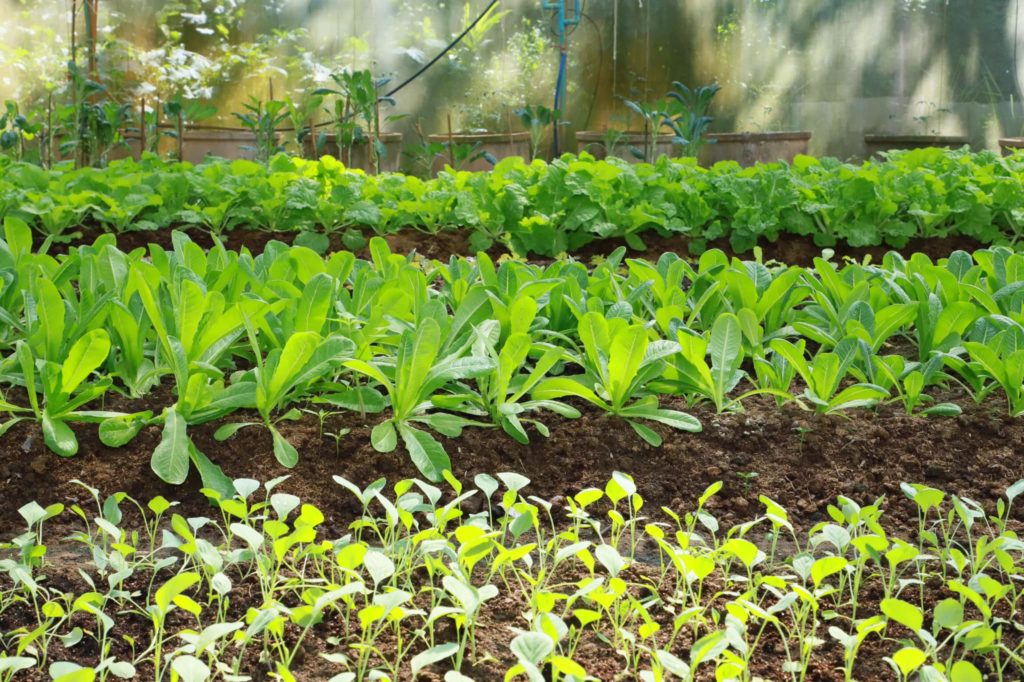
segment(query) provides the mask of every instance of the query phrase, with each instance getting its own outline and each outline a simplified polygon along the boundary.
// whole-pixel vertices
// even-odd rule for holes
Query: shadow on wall
[[[713,105],[713,132],[812,131],[811,152],[846,157],[863,156],[865,133],[966,135],[974,145],[994,147],[1000,135],[1024,135],[1024,111],[1020,106],[1024,68],[1024,0],[583,0],[585,19],[570,35],[569,102],[563,113],[565,140],[576,130],[629,129],[640,125],[622,103],[625,98],[648,102],[664,95],[673,79],[694,85],[716,81],[723,86]],[[449,112],[457,120],[475,112],[497,133],[521,128],[511,111],[526,104],[550,106],[558,56],[549,13],[535,0],[501,0],[501,20],[477,39],[478,48],[448,57],[400,94],[395,111],[407,116],[391,128],[413,141],[418,124],[427,133],[444,133]],[[306,28],[305,45],[333,67],[368,68],[403,79],[439,51],[489,0],[462,0],[444,3],[428,0],[275,0],[276,14],[255,0],[231,2],[247,9],[236,40],[243,42],[277,29]],[[108,15],[126,16],[125,35],[142,49],[159,43],[153,19],[167,3],[151,0],[103,0]],[[247,93],[267,97],[272,80],[279,97],[287,91],[286,78],[271,69],[259,78],[234,73],[217,91],[216,103],[226,112],[240,109]],[[188,46],[198,50],[215,38],[196,35]],[[11,23],[30,21],[24,10]],[[57,7],[59,0],[40,0],[40,5]],[[9,26],[0,26],[0,35],[15,35]],[[288,78],[304,74],[300,63]],[[235,124],[228,112],[222,123]]]
[[[614,2],[602,3],[602,8],[588,10],[601,19],[606,44],[618,39],[619,55],[603,69],[592,128],[616,127],[623,114],[620,98],[636,96],[645,89],[647,98],[659,97],[673,78],[695,83],[717,81],[724,87],[714,103],[714,131],[812,130],[812,152],[847,157],[864,156],[864,134],[965,135],[974,146],[995,148],[1000,135],[1022,135],[1024,112],[1019,104],[1024,73],[1019,47],[1024,40],[1024,4],[1019,0],[695,0],[646,3],[620,0],[617,35],[610,20]]]

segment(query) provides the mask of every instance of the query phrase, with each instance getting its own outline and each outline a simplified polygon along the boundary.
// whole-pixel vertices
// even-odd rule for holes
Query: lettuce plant
[[[572,359],[586,371],[580,376],[549,378],[537,385],[530,396],[537,400],[548,400],[571,396],[580,398],[613,415],[623,418],[648,443],[658,447],[662,441],[661,436],[642,421],[651,421],[689,432],[698,432],[702,427],[697,419],[683,412],[660,408],[657,396],[647,393],[647,384],[664,372],[664,359],[680,351],[677,343],[663,340],[651,342],[646,328],[640,324],[631,324],[620,318],[607,319],[598,312],[588,312],[581,318],[578,330],[584,349]]]
[[[105,330],[97,329],[81,337],[70,347],[66,359],[60,364],[34,356],[27,341],[18,342],[14,354],[21,372],[20,379],[28,395],[29,407],[24,408],[0,400],[0,409],[9,411],[14,417],[0,426],[0,432],[8,430],[15,423],[24,419],[34,419],[40,423],[44,441],[48,448],[57,454],[68,458],[78,453],[78,440],[69,424],[78,421],[95,421],[120,415],[114,412],[81,410],[85,405],[103,396],[110,389],[111,381],[109,377],[89,381],[92,374],[103,364],[110,350],[110,340]],[[31,416],[19,416],[27,411]]]
[[[298,462],[298,453],[295,447],[285,439],[277,428],[273,413],[302,397],[310,385],[323,379],[346,359],[352,356],[355,346],[349,339],[337,336],[324,338],[314,331],[297,332],[290,337],[282,349],[272,349],[265,359],[261,356],[254,329],[250,328],[249,333],[258,366],[251,372],[254,385],[255,405],[264,425],[271,432],[274,454],[281,465],[292,469]],[[218,429],[215,436],[219,441],[227,438],[250,423],[229,423]],[[290,411],[277,419],[292,418],[299,415],[294,411]]]
[[[465,426],[479,423],[449,414],[430,411],[432,396],[451,381],[476,377],[491,371],[496,364],[490,357],[465,356],[472,343],[471,338],[459,348],[443,354],[441,327],[433,318],[424,318],[414,329],[402,332],[393,364],[383,357],[372,362],[356,359],[345,361],[344,366],[379,383],[386,393],[392,410],[391,417],[375,426],[371,435],[371,443],[377,451],[386,453],[394,451],[400,437],[417,469],[432,481],[440,481],[443,472],[451,469],[450,460],[442,445],[421,426],[429,427],[446,436],[457,437]]]

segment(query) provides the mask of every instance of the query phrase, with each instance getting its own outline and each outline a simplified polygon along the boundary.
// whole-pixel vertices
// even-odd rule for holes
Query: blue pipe
[[[564,104],[563,97],[563,88],[566,70],[567,58],[567,52],[563,49],[560,56],[558,76],[556,82],[553,111],[560,111]],[[559,152],[559,144],[558,121],[556,120],[553,127],[553,147],[554,157],[558,158]]]
[[[558,75],[554,99],[554,110],[560,111],[564,104],[564,96],[567,62],[567,27],[579,25],[580,21],[580,0],[572,0],[573,11],[571,16],[568,16],[566,7],[568,0],[542,0],[542,9],[557,11],[560,55]],[[556,158],[559,153],[559,139],[557,122],[555,122],[553,133],[553,151]]]

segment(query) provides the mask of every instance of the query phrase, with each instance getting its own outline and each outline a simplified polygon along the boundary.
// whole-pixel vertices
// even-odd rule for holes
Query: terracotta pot
[[[319,134],[308,138],[304,142],[304,150],[307,158],[311,158],[329,155],[341,161],[351,168],[360,169],[368,173],[374,172],[373,165],[370,158],[368,145],[365,141],[354,144],[351,150],[351,159],[348,158],[348,149],[343,153],[338,146],[336,133],[326,133],[323,137],[323,141],[318,152],[314,152],[315,140],[320,138]],[[384,147],[384,152],[380,161],[380,172],[396,172],[400,169],[403,137],[402,133],[390,132],[384,132],[379,135]]]
[[[138,160],[141,152],[141,140],[136,134],[124,134],[124,140],[127,146],[123,145],[119,145],[111,150],[107,156],[109,161],[131,158]]]
[[[208,156],[219,157],[227,159],[254,159],[256,155],[255,147],[256,141],[255,135],[247,131],[238,130],[196,129],[184,131],[182,152],[184,161],[196,164],[200,163]],[[177,140],[173,139],[163,144],[170,144],[170,152],[175,155],[177,151]]]
[[[702,165],[709,166],[721,161],[732,160],[745,167],[760,163],[785,162],[790,164],[797,155],[807,154],[812,133],[807,131],[771,131],[761,132],[712,133],[707,135],[707,143],[702,147],[699,157]]]
[[[619,132],[616,137],[615,131],[578,131],[575,135],[578,154],[585,151],[598,159],[605,159],[608,155],[606,145],[610,142],[612,146],[612,155],[633,163],[638,163],[644,160],[631,152],[630,148],[634,148],[642,152],[647,141],[647,136],[641,132]],[[658,134],[654,142],[654,156],[677,156],[679,151],[672,141],[674,136],[670,134]]]
[[[964,136],[934,135],[899,135],[877,134],[866,134],[864,137],[867,156],[871,158],[878,158],[882,152],[898,150],[908,150],[935,147],[954,149],[969,144],[969,139]]]
[[[1020,150],[1024,149],[1024,137],[1008,137],[1006,138],[1000,138],[999,141],[1000,149],[1003,156],[1008,156]]]
[[[471,146],[479,143],[479,150],[486,151],[498,160],[515,156],[530,159],[530,137],[529,132],[522,131],[509,133],[457,133],[450,136],[455,145],[466,144]],[[480,158],[470,163],[464,164],[460,170],[477,171],[491,170],[492,166],[486,159]],[[432,163],[432,172],[436,174],[444,170],[445,165],[451,163],[447,150],[435,157]],[[450,137],[446,134],[428,135],[428,143],[448,143]]]

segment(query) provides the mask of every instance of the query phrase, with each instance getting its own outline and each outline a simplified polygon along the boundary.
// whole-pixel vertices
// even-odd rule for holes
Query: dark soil
[[[547,419],[552,435],[547,439],[535,435],[529,447],[489,429],[467,429],[460,439],[444,440],[457,477],[469,485],[476,472],[518,471],[533,480],[526,492],[555,501],[589,486],[603,487],[614,470],[632,473],[645,500],[644,514],[662,519],[661,505],[679,513],[692,510],[697,498],[714,481],[725,483],[708,507],[725,526],[755,518],[760,511],[759,494],[768,496],[786,507],[799,533],[826,517],[826,507],[841,493],[865,504],[885,496],[883,524],[910,537],[917,524],[914,507],[899,490],[900,481],[923,483],[982,502],[987,510],[1012,482],[1023,476],[1024,421],[1007,418],[999,401],[978,406],[960,401],[965,414],[938,420],[909,416],[891,405],[876,411],[858,410],[842,416],[818,416],[756,397],[744,402],[745,412],[718,415],[704,406],[690,411],[700,418],[705,431],[698,435],[659,429],[666,441],[659,449],[645,445],[626,424],[588,409],[580,420]],[[290,473],[292,477],[279,488],[317,506],[327,517],[321,533],[339,538],[360,510],[353,497],[330,479],[339,474],[361,486],[385,476],[392,482],[418,474],[401,452],[379,455],[369,444],[369,430],[377,419],[350,414],[325,418],[324,433],[353,429],[338,442],[322,434],[318,417],[282,423],[281,430],[300,451],[299,466],[289,471],[276,464],[266,429],[246,427],[225,443],[212,438],[217,422],[189,429],[195,443],[231,476],[264,480]],[[148,468],[150,455],[159,438],[159,428],[148,428],[133,443],[116,451],[100,444],[94,426],[75,427],[81,442],[80,455],[65,460],[46,450],[36,425],[19,424],[0,441],[0,538],[22,531],[16,508],[31,500],[79,504],[88,511],[93,502],[81,487],[69,482],[80,478],[104,494],[120,491],[144,502],[158,494],[183,503],[174,510],[184,515],[213,515],[194,474],[179,488],[160,483]],[[526,605],[518,594],[506,592],[489,604],[478,623],[480,650],[492,656],[463,670],[476,680],[500,679],[513,663],[507,645]],[[76,546],[54,542],[48,557],[50,584],[59,589],[85,591],[76,569],[87,557]],[[335,672],[317,654],[338,649],[327,643],[338,624],[320,625],[303,646],[302,660],[292,669],[303,680],[327,679]],[[592,633],[585,636],[575,658],[597,679],[615,679],[623,664],[610,646]],[[894,640],[883,642],[871,637],[860,652],[857,679],[894,679],[882,657],[892,653]],[[755,654],[752,673],[781,680],[785,653],[777,634],[766,635]],[[817,649],[808,680],[841,680],[842,648],[830,637]],[[70,514],[48,523],[47,538],[59,538],[79,528]],[[148,638],[148,624],[132,616],[117,625],[119,634]],[[9,631],[30,617],[14,608],[0,616],[0,632]],[[861,614],[878,612],[879,587],[866,584]],[[55,643],[54,659],[88,661],[95,653],[86,648],[61,652]],[[247,590],[260,600],[255,585],[238,583],[231,603],[244,609]],[[632,582],[657,581],[653,568],[638,563]],[[147,406],[159,411],[172,398],[160,390]],[[269,679],[257,660],[246,662],[255,679]],[[142,409],[139,403],[113,402],[111,409]],[[674,648],[684,657],[688,640],[684,634]],[[194,626],[180,611],[175,628]],[[1024,521],[1024,506],[1015,511],[1016,521]],[[441,680],[441,675],[427,672],[422,679]],[[125,526],[137,519],[126,509]],[[232,421],[248,420],[252,415],[235,415]],[[946,596],[936,584],[936,601]]]
[[[406,229],[385,237],[394,253],[415,253],[430,259],[447,260],[452,256],[475,256],[469,245],[470,230],[448,230],[433,234]],[[837,258],[849,257],[861,261],[866,255],[878,263],[887,252],[895,250],[907,257],[914,253],[924,253],[933,260],[944,257],[957,250],[972,252],[985,246],[975,240],[964,237],[913,239],[904,247],[896,249],[890,247],[851,247],[840,243],[833,248]],[[822,248],[814,244],[811,238],[785,234],[779,241],[761,244],[764,259],[805,266],[811,265],[814,258],[821,256]],[[237,228],[224,233],[222,240],[227,248],[237,250],[246,247],[255,254],[261,253],[269,241],[276,240],[291,244],[298,233],[261,231]],[[628,249],[628,257],[656,260],[665,252],[673,252],[685,257],[693,255],[690,250],[690,240],[681,235],[663,237],[652,231],[641,235],[646,247],[643,251]],[[170,249],[172,229],[161,229],[153,231],[130,231],[116,235],[118,246],[125,251],[147,247],[152,243]],[[608,255],[626,243],[621,237],[593,241],[573,253],[574,258],[586,261]],[[100,228],[89,227],[82,230],[82,237],[66,244],[53,244],[49,253],[60,253],[75,245],[90,244],[106,231]],[[213,246],[213,239],[208,231],[193,228],[185,230],[196,243],[205,248]],[[744,258],[752,258],[751,252],[736,253],[725,238],[707,243],[708,248],[716,248]],[[347,250],[337,233],[330,236],[330,252]],[[494,258],[509,252],[502,246],[494,246],[487,252]],[[531,256],[530,261],[549,262],[550,258]],[[360,257],[369,258],[368,249],[355,251]]]
[[[758,495],[766,495],[786,507],[798,527],[807,527],[825,518],[825,508],[841,493],[866,504],[888,495],[887,514],[916,527],[913,510],[898,488],[900,482],[922,483],[991,504],[1011,484],[1024,476],[1024,420],[1009,418],[998,400],[979,406],[960,400],[965,414],[954,418],[910,417],[894,405],[833,416],[816,415],[789,404],[780,408],[766,398],[746,399],[743,412],[718,415],[704,405],[691,410],[703,423],[704,433],[691,434],[658,427],[666,442],[658,449],[645,444],[626,423],[584,407],[584,417],[572,421],[548,414],[549,439],[535,434],[527,447],[492,429],[466,429],[458,439],[442,439],[451,458],[455,476],[469,484],[476,473],[519,472],[532,479],[528,492],[549,499],[572,494],[587,486],[603,487],[614,470],[634,475],[649,512],[665,505],[678,512],[689,511],[707,486],[720,479],[725,485],[710,507],[725,525],[750,519],[759,512]],[[322,434],[318,417],[307,413],[299,422],[280,422],[280,429],[301,453],[298,467],[288,471],[274,460],[269,432],[260,426],[242,429],[224,443],[212,438],[219,422],[189,428],[193,442],[232,478],[247,477],[263,481],[290,473],[285,489],[320,508],[338,533],[359,509],[352,497],[330,479],[339,474],[361,486],[383,476],[392,482],[418,474],[403,452],[378,454],[369,444],[369,431],[380,417],[346,413],[325,418]],[[160,427],[147,427],[130,445],[114,450],[99,442],[95,425],[75,426],[81,444],[78,456],[62,459],[44,447],[38,425],[23,422],[0,439],[0,535],[15,532],[22,524],[16,510],[27,502],[87,502],[82,489],[69,481],[77,478],[107,493],[124,492],[144,502],[158,494],[182,503],[183,513],[199,515],[210,512],[195,473],[180,488],[162,484],[149,469],[149,458],[160,437]],[[108,409],[160,411],[171,400],[169,394],[146,404],[112,401]],[[260,421],[255,415],[235,414],[229,421]],[[337,442],[327,434],[352,429]],[[670,406],[686,410],[685,403]]]

